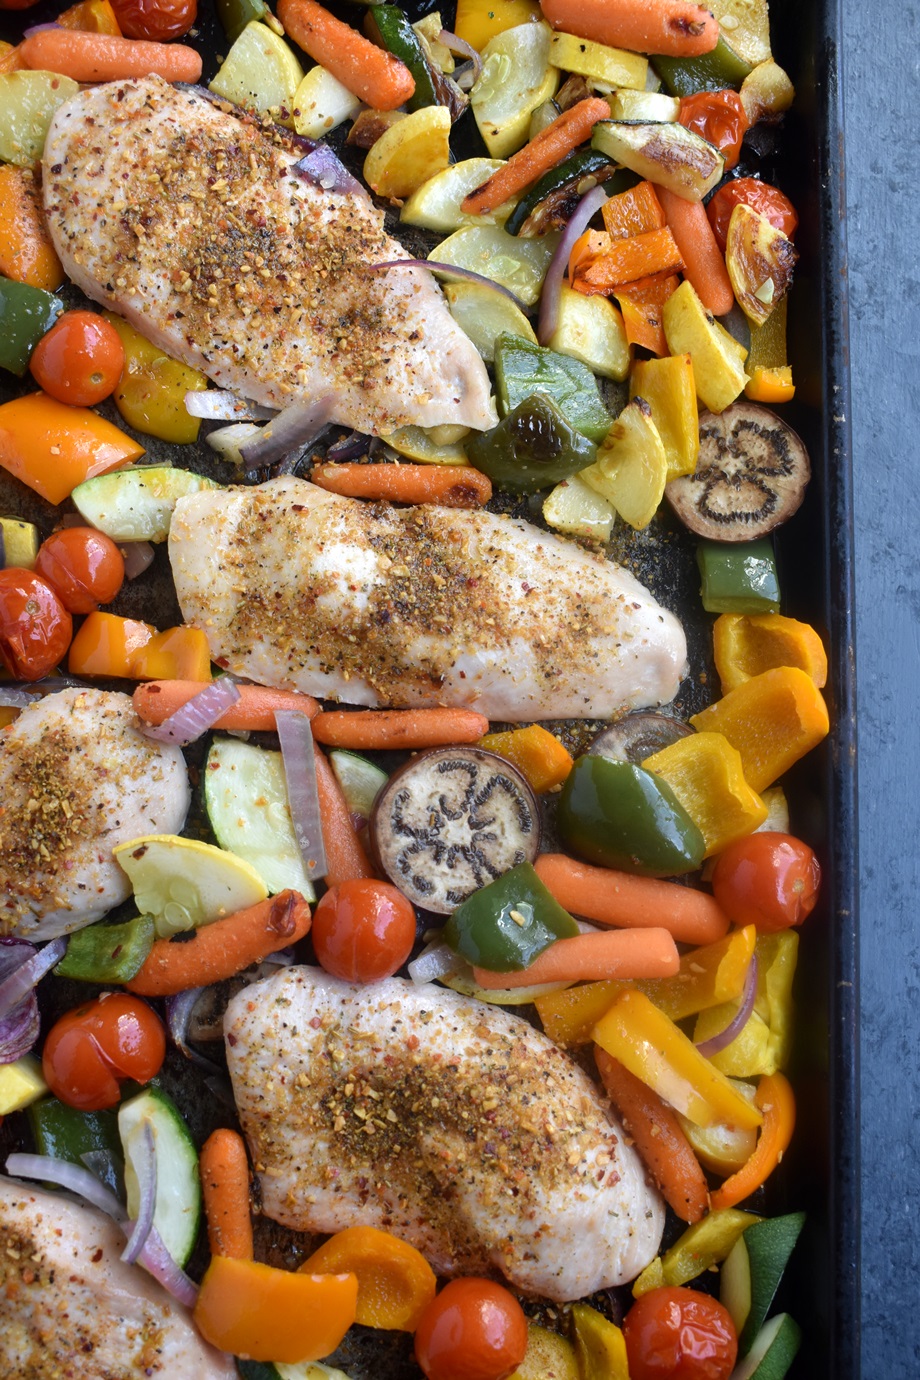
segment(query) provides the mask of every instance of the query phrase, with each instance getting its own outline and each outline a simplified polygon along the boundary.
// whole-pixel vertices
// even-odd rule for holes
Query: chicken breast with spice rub
[[[293,967],[237,995],[224,1018],[227,1054],[236,1103],[260,1179],[263,1211],[289,1228],[330,1233],[359,1223],[384,1228],[419,1248],[441,1275],[501,1273],[520,1291],[566,1302],[632,1280],[658,1251],[664,1223],[663,1204],[594,1083],[565,1053],[521,1018],[432,984],[419,986],[397,978],[355,987],[310,967]]]

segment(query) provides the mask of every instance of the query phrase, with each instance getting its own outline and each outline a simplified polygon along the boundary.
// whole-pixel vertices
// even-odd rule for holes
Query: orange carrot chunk
[[[672,936],[665,929],[652,928],[591,933],[556,940],[525,968],[514,972],[495,972],[474,966],[475,982],[484,989],[508,989],[554,982],[594,981],[611,978],[636,979],[673,976],[679,969],[679,955]]]
[[[734,295],[724,258],[717,243],[704,206],[687,200],[664,188],[658,188],[658,194],[670,230],[684,263],[684,275],[691,283],[705,308],[717,317],[727,314],[734,305]]]
[[[200,1151],[199,1167],[211,1255],[250,1260],[253,1256],[253,1236],[249,1195],[249,1170],[245,1144],[237,1131],[221,1128],[211,1133]]]
[[[275,711],[291,711],[304,713],[311,718],[319,712],[318,702],[309,695],[259,686],[239,684],[240,699],[217,720],[214,727],[219,729],[241,731],[276,731]],[[143,722],[154,725],[161,724],[204,688],[206,682],[172,679],[152,681],[137,688],[133,696],[134,710]]]
[[[468,466],[417,464],[374,464],[341,463],[316,465],[311,475],[312,482],[323,489],[343,496],[415,504],[431,504],[467,508],[476,508],[488,502],[492,493],[491,481],[480,471]]]
[[[108,34],[65,29],[47,29],[30,34],[19,46],[19,57],[27,68],[58,73],[79,82],[95,83],[157,75],[170,82],[198,83],[202,73],[202,58],[193,48],[182,44],[135,40]]]
[[[314,747],[317,787],[321,825],[327,865],[325,880],[330,888],[346,881],[374,877],[374,871],[354,828],[348,806],[337,779],[327,759],[318,747]]]
[[[277,15],[288,35],[315,61],[323,66],[351,92],[376,110],[392,110],[404,104],[414,93],[415,82],[409,69],[398,59],[331,14],[315,0],[279,0]]]
[[[543,15],[553,28],[604,44],[636,52],[681,57],[697,56],[715,49],[719,35],[719,24],[704,7],[680,0],[544,0],[540,0]]]
[[[478,742],[488,730],[488,720],[475,710],[444,708],[411,710],[321,711],[311,724],[315,741],[335,747],[359,750],[375,750],[396,749],[413,750],[454,744]]]

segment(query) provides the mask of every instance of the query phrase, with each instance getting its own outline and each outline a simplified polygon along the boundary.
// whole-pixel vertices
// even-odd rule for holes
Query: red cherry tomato
[[[37,0],[0,0],[0,11],[6,10],[9,11],[23,10],[31,7],[39,1]]]
[[[84,614],[96,610],[99,604],[110,603],[120,590],[124,579],[124,560],[116,544],[106,535],[92,528],[72,527],[54,533],[42,543],[38,553],[35,569],[58,593],[66,609],[72,613]]]
[[[730,1315],[723,1305],[708,1295],[682,1287],[662,1287],[642,1295],[628,1312],[623,1324],[628,1360],[630,1380],[728,1380],[734,1368],[737,1352],[737,1334]]]
[[[461,1278],[448,1283],[425,1310],[415,1333],[415,1356],[428,1380],[505,1380],[522,1362],[527,1346],[527,1325],[524,1313],[514,1296],[502,1286],[481,1278]]]
[[[760,931],[774,932],[801,924],[814,908],[819,893],[821,874],[819,863],[810,847],[792,836],[776,832],[753,833],[731,844],[719,855],[713,872],[712,883],[715,898],[730,919],[739,925],[755,924]]]
[[[128,1078],[145,1084],[160,1070],[165,1056],[166,1044],[162,1023],[149,1006],[138,998],[125,993],[106,993],[62,1016],[52,1028],[46,1040],[42,1058],[43,1075],[52,1093],[69,1106],[86,1111],[100,1110],[116,1105],[120,1096],[119,1081]]]
[[[798,224],[798,216],[794,207],[787,197],[775,187],[752,178],[738,178],[727,183],[717,191],[707,204],[707,214],[720,247],[724,253],[731,214],[737,204],[743,203],[760,213],[774,226],[792,240]]]
[[[701,92],[681,98],[678,119],[683,126],[696,133],[719,150],[724,155],[726,170],[734,167],[738,161],[743,137],[750,124],[739,95],[734,90],[726,89],[712,92]]]
[[[351,880],[331,888],[322,898],[314,913],[311,933],[318,961],[326,971],[345,980],[355,982],[373,982],[393,975],[407,959],[414,943],[416,928],[415,913],[410,901],[391,884],[370,880]]]
[[[114,327],[99,314],[86,310],[73,310],[63,313],[39,342],[31,356],[30,369],[36,381],[43,390],[58,401],[79,406],[91,406],[110,396],[119,381],[125,362],[123,345]]]
[[[67,652],[72,636],[72,618],[53,587],[40,576],[28,570],[12,567],[0,570],[0,661],[14,678],[31,681],[40,679],[57,666]]]
[[[111,0],[123,35],[130,38],[163,41],[184,35],[190,30],[197,16],[197,0]]]

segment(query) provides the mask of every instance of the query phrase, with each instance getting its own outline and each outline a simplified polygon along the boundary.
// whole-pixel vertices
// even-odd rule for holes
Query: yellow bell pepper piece
[[[635,1298],[663,1284],[667,1286],[680,1286],[693,1280],[725,1259],[745,1229],[762,1219],[756,1215],[731,1208],[724,1208],[708,1214],[705,1218],[689,1227],[667,1252],[643,1271],[633,1285],[633,1294]]]
[[[679,476],[694,473],[699,453],[699,429],[698,408],[692,362],[688,353],[636,361],[630,373],[630,398],[642,397],[650,404],[653,420],[661,436],[668,462],[667,482]]]
[[[537,22],[543,17],[537,0],[479,0],[458,0],[454,28],[456,34],[480,52],[491,39],[510,28],[530,22]]]
[[[113,395],[114,400],[123,419],[138,431],[172,443],[191,443],[197,440],[201,420],[188,415],[184,400],[187,391],[204,391],[208,386],[208,379],[204,374],[170,357],[150,342],[123,319],[106,311],[103,315],[117,330],[125,351],[125,364],[122,377]]]
[[[562,784],[572,769],[573,757],[556,737],[538,723],[512,731],[485,735],[478,745],[505,758],[518,768],[536,793],[544,793]]]
[[[795,931],[787,930],[779,933],[759,935],[755,948],[758,959],[758,984],[754,1010],[744,1028],[729,1045],[711,1057],[711,1063],[724,1074],[734,1077],[745,1078],[771,1074],[782,1068],[788,1060],[792,1034],[792,987],[797,961],[799,936]],[[738,1011],[739,1002],[732,1002],[701,1012],[694,1030],[694,1041],[701,1042],[724,1030]]]
[[[185,680],[203,682],[211,680],[211,659],[206,635],[198,628],[179,626],[155,634],[137,653],[130,663],[129,676],[141,680]]]
[[[575,1303],[571,1311],[577,1360],[580,1380],[630,1380],[625,1339],[622,1330],[596,1310],[585,1303]]]
[[[763,791],[825,737],[829,730],[828,710],[820,692],[806,672],[797,667],[781,666],[754,676],[689,720],[699,732],[721,732],[741,756],[744,777],[755,792]]]
[[[564,989],[537,998],[535,1004],[545,1032],[554,1042],[562,1046],[578,1045],[590,1042],[596,1025],[607,1012],[618,995],[631,985],[619,980],[602,980]]]
[[[828,666],[826,653],[818,633],[810,625],[779,614],[750,615],[723,614],[716,621],[713,628],[714,659],[724,694],[767,670],[784,666],[793,666],[805,671],[820,690],[826,683]]]
[[[756,1130],[738,1127],[732,1124],[722,1123],[703,1128],[695,1126],[685,1118],[679,1117],[680,1125],[700,1163],[705,1169],[722,1178],[735,1173],[747,1163],[756,1148],[758,1134]],[[742,1080],[730,1079],[734,1087],[750,1101],[754,1102],[755,1088],[751,1083]]]
[[[594,1029],[593,1038],[603,1048],[655,1091],[676,1110],[698,1125],[708,1125],[718,1121],[727,1121],[746,1126],[759,1126],[762,1121],[761,1113],[742,1098],[723,1075],[696,1048],[693,1042],[639,990],[626,990],[617,997],[611,1008]]]
[[[700,829],[705,839],[705,858],[719,853],[731,842],[752,832],[764,822],[767,816],[767,807],[745,779],[740,755],[720,732],[699,732],[680,739],[642,762],[643,767],[665,780],[680,803]]]

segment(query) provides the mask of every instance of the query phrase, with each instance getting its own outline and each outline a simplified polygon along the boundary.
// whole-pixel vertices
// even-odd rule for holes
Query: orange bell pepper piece
[[[4,41],[0,43],[0,74],[8,73],[23,70],[24,66],[19,53],[19,46]]]
[[[683,260],[671,231],[666,227],[648,231],[628,238],[612,239],[609,247],[591,262],[578,264],[572,286],[583,293],[609,293],[623,285],[632,283],[648,277],[674,274],[683,268]]]
[[[632,237],[664,227],[666,223],[665,213],[651,182],[643,181],[625,192],[610,197],[601,209],[605,227],[609,235],[616,239]]]
[[[425,1309],[436,1294],[436,1276],[425,1258],[416,1248],[387,1232],[370,1226],[356,1226],[339,1231],[314,1252],[299,1269],[303,1272],[317,1274],[353,1273],[359,1282],[355,1320],[360,1324],[382,1329],[414,1332]]]
[[[8,278],[52,292],[64,282],[65,274],[52,243],[42,211],[39,186],[30,171],[7,164],[0,166],[0,272]],[[0,71],[11,69],[4,68],[0,56]]]
[[[576,239],[571,251],[568,262],[567,271],[569,282],[573,283],[578,267],[594,261],[610,247],[612,241],[608,233],[589,229]]]
[[[791,401],[795,394],[795,388],[790,365],[771,368],[759,366],[751,366],[750,377],[744,388],[745,396],[752,401],[768,404]]]
[[[80,31],[121,36],[122,32],[110,0],[82,0],[59,15],[56,22],[62,27]]]
[[[202,682],[211,681],[211,663],[207,637],[200,629],[184,626],[180,626],[154,634],[137,652],[131,661],[129,673],[132,678],[140,680],[187,680]]]
[[[0,465],[54,505],[62,503],[77,485],[90,478],[120,467],[144,455],[144,448],[91,409],[64,404],[38,391],[0,405]]]
[[[479,746],[504,757],[519,769],[535,793],[544,793],[561,784],[568,777],[573,765],[573,757],[554,735],[540,725],[535,724],[528,727],[502,733],[488,734],[480,740]]]
[[[74,675],[133,678],[132,668],[141,649],[157,635],[157,630],[149,624],[96,610],[88,615],[71,643],[68,662],[68,670]]]
[[[826,683],[828,666],[826,653],[818,633],[810,625],[779,614],[752,615],[722,614],[716,621],[713,628],[714,658],[724,694],[763,672],[781,666],[795,666],[806,672],[820,690]]]
[[[727,1179],[711,1196],[712,1211],[733,1207],[756,1191],[766,1180],[780,1162],[791,1140],[794,1129],[796,1112],[794,1095],[790,1084],[782,1073],[776,1072],[760,1078],[754,1100],[755,1104],[763,1114],[763,1124],[755,1150],[743,1168]]]
[[[676,275],[660,275],[643,279],[617,289],[615,296],[622,313],[628,342],[643,347],[659,357],[667,356],[670,352],[663,327],[662,314],[663,306],[680,284]]]
[[[207,1341],[220,1349],[248,1359],[294,1364],[323,1358],[335,1350],[356,1318],[358,1280],[354,1274],[320,1275],[291,1272],[256,1262],[215,1256],[205,1273],[193,1314],[196,1326]]]

